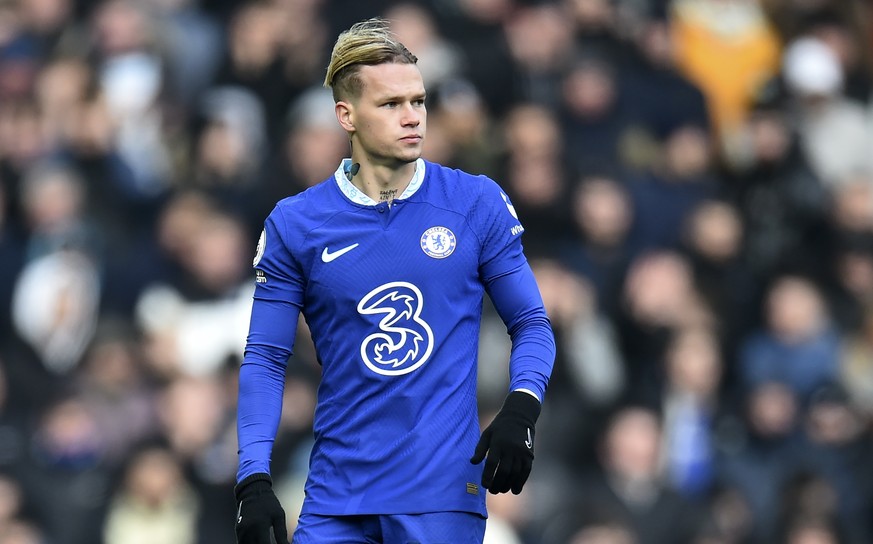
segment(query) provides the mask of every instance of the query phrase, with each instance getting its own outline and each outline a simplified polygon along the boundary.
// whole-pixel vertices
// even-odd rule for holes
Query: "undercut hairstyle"
[[[323,86],[331,89],[335,101],[361,96],[363,82],[359,75],[360,67],[366,65],[378,65],[387,63],[416,64],[418,59],[403,44],[398,41],[390,30],[388,21],[380,18],[373,18],[355,24],[339,35],[332,51]]]

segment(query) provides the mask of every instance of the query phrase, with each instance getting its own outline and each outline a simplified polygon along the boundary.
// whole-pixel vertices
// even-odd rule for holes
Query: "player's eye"
[[[416,99],[412,101],[412,104],[417,107],[419,107],[424,106],[425,102],[426,101],[422,98],[423,99]]]

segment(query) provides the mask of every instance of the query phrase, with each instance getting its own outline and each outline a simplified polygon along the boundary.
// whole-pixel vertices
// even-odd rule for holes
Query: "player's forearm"
[[[496,309],[507,326],[512,344],[510,360],[510,390],[528,390],[542,402],[548,383],[554,362],[556,349],[554,336],[549,319],[546,314],[534,275],[529,266],[525,265],[510,273],[495,279],[489,283],[488,290]]]
[[[240,368],[237,422],[237,429],[239,445],[239,465],[237,475],[237,482],[254,473],[270,473],[270,458],[281,414],[284,386],[284,373],[279,370],[274,363],[270,363],[258,358],[252,357],[245,360]]]
[[[254,473],[270,473],[270,458],[281,415],[286,365],[293,348],[299,309],[294,305],[278,301],[263,300],[256,297],[253,302],[251,322],[244,359],[240,369],[237,415],[237,425],[239,448],[239,463],[237,482]]]
[[[550,323],[546,316],[530,319],[511,336],[512,342],[512,349],[509,366],[510,378],[510,391],[525,390],[533,393],[542,402],[552,370],[555,356],[555,343]]]

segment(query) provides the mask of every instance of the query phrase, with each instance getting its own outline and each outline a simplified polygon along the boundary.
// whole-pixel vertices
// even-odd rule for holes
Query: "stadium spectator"
[[[197,540],[198,498],[187,482],[181,465],[171,452],[164,449],[154,448],[134,453],[124,475],[120,488],[114,491],[107,513],[103,538],[106,544],[170,542],[182,544],[194,544]]]

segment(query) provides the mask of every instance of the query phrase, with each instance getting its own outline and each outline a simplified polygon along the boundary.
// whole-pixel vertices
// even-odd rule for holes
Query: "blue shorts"
[[[478,514],[466,512],[437,512],[432,513],[405,515],[380,515],[326,516],[307,514],[301,514],[291,542],[296,544],[482,544],[487,520]]]

